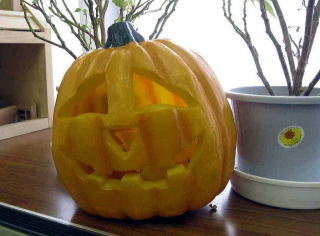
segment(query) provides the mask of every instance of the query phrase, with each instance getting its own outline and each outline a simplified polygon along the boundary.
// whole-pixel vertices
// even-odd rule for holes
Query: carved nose
[[[137,128],[125,128],[121,129],[113,130],[110,131],[111,135],[116,142],[120,145],[123,150],[124,151],[126,152],[130,150],[131,145],[135,138],[138,130]]]

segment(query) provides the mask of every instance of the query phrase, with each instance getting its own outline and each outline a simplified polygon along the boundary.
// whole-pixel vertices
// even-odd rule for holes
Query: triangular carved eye
[[[82,86],[78,88],[77,93],[61,108],[60,113],[60,117],[67,117],[80,115],[86,113],[100,113],[104,114],[108,113],[108,104],[106,90],[106,83],[99,78],[94,78],[85,82]]]
[[[78,114],[87,113],[107,113],[108,111],[108,107],[105,82],[101,84],[84,95],[83,100],[79,102],[77,106],[78,110]]]
[[[155,104],[166,104],[181,107],[187,107],[186,103],[182,98],[170,91],[166,88],[151,80],[134,72],[133,77],[133,82],[136,102],[136,107],[139,108]]]

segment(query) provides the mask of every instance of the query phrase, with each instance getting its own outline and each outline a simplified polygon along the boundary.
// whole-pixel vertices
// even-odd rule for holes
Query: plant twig
[[[103,5],[103,0],[101,0],[100,4],[98,5],[99,7],[99,14],[100,19],[99,23],[100,29],[101,39],[101,43],[105,43],[106,41],[106,30],[105,21],[105,17],[109,4],[109,0],[105,0]]]
[[[290,39],[288,29],[285,18],[284,19],[283,13],[279,4],[277,0],[271,0],[272,2],[278,18],[279,19],[279,23],[282,31],[284,43],[285,45],[285,49],[288,60],[292,78],[294,77],[295,71],[295,65],[292,53],[292,51]]]
[[[260,0],[259,2],[260,2],[261,18],[262,16],[265,25],[266,31],[266,32],[273,43],[276,49],[285,77],[287,84],[289,95],[292,95],[292,87],[291,80],[286,62],[282,51],[281,46],[274,35],[271,29],[270,23],[266,12],[264,0]]]
[[[61,21],[67,24],[71,25],[75,27],[81,31],[82,31],[86,34],[93,39],[94,37],[94,35],[89,31],[84,28],[82,28],[80,24],[76,22],[75,24],[72,20],[71,20],[60,10],[55,1],[56,0],[50,0],[50,4],[54,6],[57,12],[59,13],[60,17],[58,17]],[[38,9],[41,13],[45,12],[43,8],[43,12],[42,12]]]
[[[120,21],[124,21],[124,11],[121,7],[120,10]]]
[[[319,24],[320,12],[320,2],[319,0],[314,8],[314,12],[313,14],[312,25],[311,36],[309,49],[308,56],[309,57],[311,49],[312,49],[313,44],[317,30]]]
[[[314,40],[319,22],[320,10],[320,1],[318,1],[314,9],[314,13],[312,23],[311,41],[310,43],[308,56],[309,58],[310,53]],[[320,79],[320,71],[319,71],[314,78],[310,83],[307,89],[304,93],[303,95],[305,96],[309,96],[312,90],[319,81]]]
[[[90,20],[92,25],[94,38],[93,38],[96,48],[98,48],[102,46],[102,44],[99,39],[98,28],[96,20],[96,17],[94,13],[94,4],[92,0],[87,0]]]
[[[142,15],[147,13],[147,11],[151,5],[155,0],[149,0],[147,1],[142,3],[138,3],[138,5],[137,6],[133,8],[133,10],[126,15],[125,19],[128,21],[134,22],[136,19],[137,18]],[[166,3],[167,0],[165,0]]]
[[[69,24],[71,30],[73,34],[80,42],[80,43],[85,50],[88,51],[90,50],[90,46],[87,42],[86,37],[83,37],[79,28],[80,27],[75,27],[77,28],[77,32],[75,32],[75,30],[73,26]],[[65,0],[62,0],[62,2],[65,8],[69,14],[69,15],[73,21],[73,23],[77,25],[78,23],[74,15],[71,11],[67,4],[66,4]]]
[[[71,32],[76,38],[84,49],[88,51],[94,48],[99,48],[106,40],[106,29],[105,20],[107,11],[110,4],[110,0],[83,0],[84,4],[84,9],[78,8],[74,11],[82,13],[85,17],[85,21],[83,24],[78,21],[76,15],[68,5],[67,0],[47,0],[49,6],[44,5],[44,0],[20,0],[20,4],[24,4],[25,7],[39,11],[57,37],[56,42],[43,38],[32,29],[30,21],[26,15],[25,18],[31,31],[35,37],[65,50],[74,58],[76,58],[75,54],[67,46],[56,26],[54,20],[59,20],[68,26]],[[120,7],[120,17],[122,21],[126,19],[132,22],[140,16],[151,13],[161,11],[168,2],[172,2],[171,7],[166,9],[165,14],[160,22],[158,21],[158,30],[155,36],[158,37],[162,30],[166,22],[175,9],[176,4],[180,0],[162,0],[161,6],[157,9],[153,9],[149,10],[149,6],[157,0],[122,0],[123,2],[119,1],[116,5]],[[127,8],[131,8],[129,13]]]
[[[309,96],[312,90],[319,81],[320,79],[320,71],[319,71],[309,85],[307,89],[304,93],[303,95],[305,96]]]
[[[298,60],[299,60],[301,55],[300,50],[301,49],[300,44],[301,40],[300,38],[299,43],[296,43],[292,37],[293,36],[289,35],[290,39],[290,40],[295,47],[296,49],[296,53],[293,53],[293,54],[297,59]]]
[[[246,36],[250,38],[250,35],[248,31],[247,24],[247,1],[249,0],[244,0],[243,9],[243,19],[242,17],[243,22],[244,32],[246,35]]]
[[[78,32],[76,32],[73,25],[69,24],[66,25],[68,25],[70,29],[72,34],[78,39],[82,47],[87,51],[89,51],[90,50],[85,40],[81,36],[79,28],[77,28],[78,30]],[[58,5],[57,7],[56,2],[51,1],[50,4],[51,5],[49,8],[49,9],[52,13],[54,15],[61,19],[62,18],[66,18],[66,16],[60,11]],[[77,24],[77,23],[73,15],[70,10],[66,5],[65,7],[71,16],[75,24]],[[66,1],[62,0],[63,4],[65,4],[65,2]]]
[[[41,11],[41,7],[38,5],[34,6],[23,0],[20,0],[20,4],[22,8],[24,13],[24,17],[28,25],[29,29],[35,37],[43,41],[58,47],[65,50],[67,53],[75,59],[77,58],[77,57],[66,45],[64,41],[57,30],[55,25],[51,22],[50,18],[46,18],[48,17],[46,14],[45,18],[47,22],[50,26],[56,35],[61,44],[56,43],[41,36],[37,34],[33,28],[32,27],[27,15],[27,11],[28,11],[27,7],[24,5],[26,4],[36,9]]]
[[[237,34],[241,35],[240,36],[244,41],[247,45],[254,60],[255,65],[257,70],[257,73],[262,82],[269,93],[269,94],[273,96],[274,92],[264,74],[262,70],[260,62],[258,53],[249,36],[238,27],[235,23],[232,18],[231,5],[231,0],[228,0],[228,4],[226,4],[226,0],[223,0],[223,4],[222,9],[223,7],[224,16],[233,27]]]
[[[311,36],[312,24],[314,5],[315,0],[309,0],[308,2],[306,14],[305,27],[304,37],[301,55],[293,81],[294,81],[294,87],[293,87],[295,96],[296,95],[300,95],[301,91],[302,81],[305,70],[307,63],[309,51]]]
[[[159,36],[162,32],[164,26],[169,17],[172,15],[175,10],[177,4],[179,0],[169,0],[169,1],[166,7],[164,12],[158,19],[155,27],[153,32],[152,33],[149,37],[149,39],[154,39],[159,37]],[[171,10],[170,8],[171,6]]]
[[[142,0],[139,0],[137,4],[136,5],[134,0],[134,4],[133,4],[131,9],[128,13],[126,17],[126,22],[129,18],[130,20],[130,18],[137,10],[141,5]]]
[[[151,13],[153,13],[161,11],[163,7],[168,0],[164,0],[160,7],[158,9],[148,10],[150,11],[145,11],[144,14]]]

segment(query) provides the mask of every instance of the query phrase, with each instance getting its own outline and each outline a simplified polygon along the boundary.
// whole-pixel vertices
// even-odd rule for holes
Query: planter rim
[[[233,173],[244,178],[252,181],[266,184],[271,185],[284,186],[288,187],[301,188],[320,188],[320,182],[310,182],[290,181],[286,180],[272,179],[263,177],[250,174],[243,172],[235,168]]]
[[[262,86],[246,86],[242,87],[234,88],[226,92],[226,97],[236,101],[251,102],[259,103],[282,104],[320,104],[320,93],[320,88],[314,88],[313,93],[318,94],[318,96],[278,96],[280,95],[272,96],[268,95],[266,89]],[[273,86],[272,88],[278,91],[287,91],[287,87],[283,86]],[[262,94],[252,92],[245,92],[248,91],[258,91],[266,94]]]

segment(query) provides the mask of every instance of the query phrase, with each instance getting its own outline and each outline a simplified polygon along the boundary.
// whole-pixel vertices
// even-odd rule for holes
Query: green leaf
[[[82,25],[81,26],[82,29],[87,29],[88,27],[88,26],[84,24]]]
[[[113,3],[117,6],[123,9],[124,9],[128,6],[129,2],[128,0],[112,0]]]
[[[265,0],[264,3],[265,3],[265,7],[267,12],[274,17],[276,17],[273,9],[271,5],[268,1]]]
[[[114,20],[114,24],[115,23],[121,22],[121,17],[120,16]]]
[[[37,4],[39,1],[40,0],[32,0],[32,4]]]
[[[75,12],[79,12],[83,9],[80,8],[77,8],[76,7]]]
[[[82,9],[83,14],[86,15],[87,15],[88,11],[88,10],[84,8],[85,9]]]
[[[127,0],[128,4],[127,5],[128,7],[132,7],[134,3],[134,0]]]
[[[268,13],[274,17],[276,17],[275,13],[272,6],[271,5],[268,0],[264,0],[265,7],[267,12]],[[261,2],[258,0],[250,0],[253,5],[255,6],[255,2]]]

